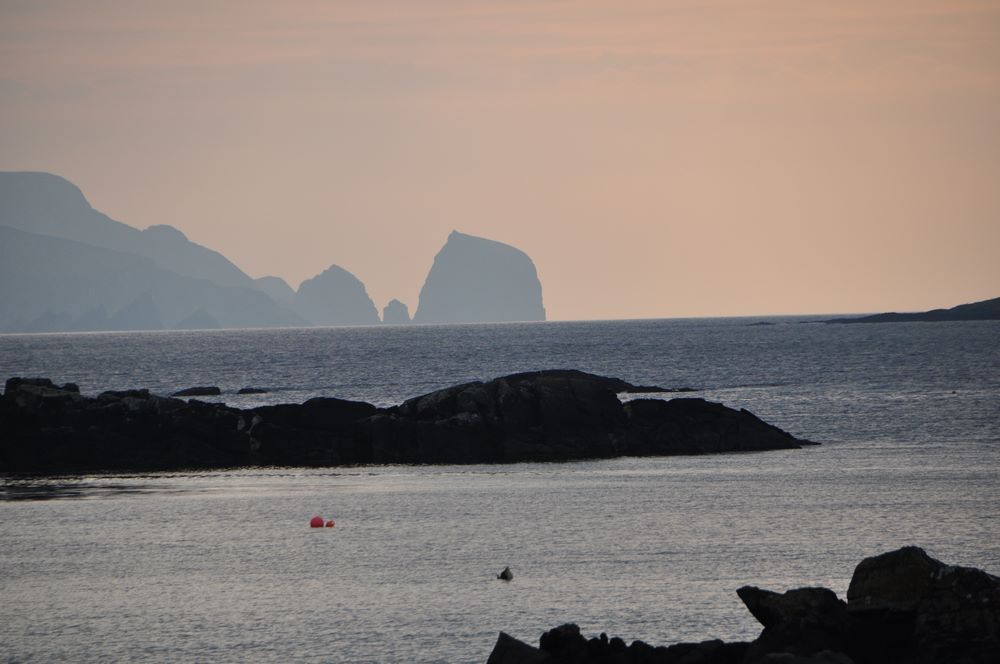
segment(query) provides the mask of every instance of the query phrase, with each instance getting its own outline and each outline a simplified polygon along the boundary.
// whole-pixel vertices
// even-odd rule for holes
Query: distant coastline
[[[1000,297],[992,299],[959,305],[948,309],[936,309],[923,312],[904,313],[890,312],[858,317],[838,318],[822,321],[826,323],[843,324],[862,323],[911,322],[934,322],[957,321],[990,320],[1000,320]]]

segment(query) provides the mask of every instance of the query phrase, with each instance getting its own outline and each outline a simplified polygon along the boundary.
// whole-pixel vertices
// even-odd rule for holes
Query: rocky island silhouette
[[[737,410],[698,398],[654,398],[690,388],[664,389],[572,370],[552,370],[513,374],[485,382],[466,383],[418,396],[391,407],[319,396],[300,404],[284,404],[245,409],[178,396],[219,396],[219,388],[205,385],[176,390],[172,396],[155,395],[144,389],[107,391],[94,396],[82,395],[75,384],[58,385],[46,378],[10,378],[0,400],[0,419],[4,429],[0,444],[0,472],[38,474],[101,471],[141,471],[259,466],[324,466],[386,464],[470,464],[595,459],[629,456],[682,455],[791,449],[811,444],[763,421],[746,410]]]
[[[1000,297],[987,300],[964,304],[947,309],[937,309],[921,312],[900,313],[896,312],[890,312],[858,317],[847,317],[828,320],[824,322],[842,324],[908,322],[935,322],[985,320],[1000,320]]]
[[[284,327],[320,325],[374,325],[384,321],[361,280],[342,266],[332,265],[294,289],[280,277],[270,276],[253,279],[220,253],[193,242],[177,229],[163,224],[141,230],[114,220],[93,208],[78,187],[57,175],[35,172],[1,172],[0,177],[0,332],[37,332]],[[504,243],[453,232],[438,255],[424,285],[414,322],[433,323],[545,320],[541,289],[533,261],[523,252]],[[407,305],[394,299],[385,306],[384,322],[397,324],[411,322]]]

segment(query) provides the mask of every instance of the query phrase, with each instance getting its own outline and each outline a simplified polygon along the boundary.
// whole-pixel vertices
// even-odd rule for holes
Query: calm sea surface
[[[226,403],[248,406],[329,395],[386,405],[454,383],[543,368],[577,368],[641,383],[700,388],[704,397],[749,410],[799,436],[824,443],[819,448],[751,454],[498,466],[260,469],[225,472],[0,480],[0,659],[7,661],[187,661],[484,662],[500,629],[534,643],[542,630],[573,620],[590,636],[602,631],[655,644],[711,638],[753,639],[760,629],[734,593],[747,583],[778,590],[819,583],[844,594],[854,566],[866,555],[918,543],[939,559],[1000,572],[1000,322],[833,326],[772,317],[759,326],[754,319],[725,319],[411,327],[0,336],[0,376],[39,375],[78,383],[85,393],[142,386],[164,393],[193,385],[220,385]],[[310,530],[306,522],[315,513],[338,521],[334,529]],[[268,387],[268,394],[237,398],[237,388]],[[508,585],[493,578],[507,564],[516,576]]]

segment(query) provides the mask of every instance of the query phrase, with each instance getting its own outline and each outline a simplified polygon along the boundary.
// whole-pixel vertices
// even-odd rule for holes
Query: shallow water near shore
[[[723,320],[180,333],[0,336],[2,375],[41,375],[78,382],[85,393],[138,386],[166,392],[196,384],[218,384],[229,393],[248,384],[273,388],[240,404],[299,400],[322,394],[388,404],[449,384],[535,368],[574,367],[645,383],[706,388],[701,396],[746,409],[822,447],[766,453],[498,466],[259,469],[218,472],[3,479],[0,500],[0,651],[8,661],[72,660],[484,662],[500,629],[535,644],[541,631],[572,620],[589,636],[601,632],[656,644],[712,638],[753,639],[760,629],[734,593],[744,583],[778,590],[821,584],[844,596],[853,568],[864,556],[915,543],[940,560],[1000,571],[1000,323],[971,323],[826,326],[771,318],[772,326],[750,326],[745,318]],[[333,529],[308,529],[313,513],[337,519]],[[508,564],[516,576],[509,584],[494,578]]]

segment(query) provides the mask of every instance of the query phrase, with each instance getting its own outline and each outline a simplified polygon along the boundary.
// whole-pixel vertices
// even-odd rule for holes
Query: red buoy
[[[326,521],[325,526],[325,527],[330,528],[335,527],[335,523],[333,519]]]
[[[320,516],[314,516],[310,521],[310,527],[315,528],[320,528],[324,526],[324,519]]]

